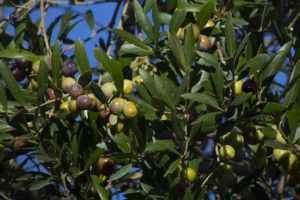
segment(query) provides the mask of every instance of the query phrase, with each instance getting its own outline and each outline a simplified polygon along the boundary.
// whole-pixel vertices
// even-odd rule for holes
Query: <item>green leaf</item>
[[[280,143],[276,140],[272,139],[268,139],[266,140],[265,140],[264,144],[267,148],[268,147],[275,149],[282,149],[287,150],[288,148],[288,147]]]
[[[235,53],[236,42],[235,37],[235,33],[234,28],[232,24],[232,14],[229,12],[228,12],[225,24],[225,36],[226,50],[229,57],[233,57]]]
[[[18,48],[22,47],[23,43],[24,34],[25,34],[26,23],[25,22],[21,22],[23,23],[19,23],[16,27],[15,32],[16,39],[15,44],[16,42],[16,47]]]
[[[93,30],[94,30],[94,23],[95,25],[93,13],[90,9],[88,9],[85,14],[85,16],[86,22],[87,22],[89,27]]]
[[[135,0],[133,1],[133,5],[135,12],[137,21],[140,26],[151,40],[152,41],[154,41],[154,36],[151,22],[150,22],[145,13],[143,9],[138,1],[139,0]]]
[[[25,105],[25,101],[20,88],[17,81],[16,80],[13,75],[9,68],[7,67],[5,63],[0,60],[0,73],[8,88],[11,93],[14,97],[20,104],[24,106]]]
[[[295,132],[295,136],[293,142],[294,143],[295,143],[299,140],[300,136],[300,127],[298,127]]]
[[[112,32],[128,42],[133,44],[137,47],[139,47],[145,50],[151,50],[151,48],[145,44],[133,35],[131,33],[118,29],[110,29],[111,31]]]
[[[169,140],[155,140],[157,141],[153,143],[153,142],[148,143],[146,146],[145,152],[150,153],[150,152],[163,151],[167,151],[167,150],[172,152],[180,156],[181,156],[181,154],[175,150],[175,145],[173,141]]]
[[[196,22],[199,27],[200,30],[202,30],[204,26],[205,26],[207,22],[211,17],[212,13],[214,9],[214,1],[207,1],[201,8],[198,14],[197,18],[197,22]]]
[[[19,59],[24,59],[33,62],[33,61],[42,60],[46,57],[44,56],[39,56],[32,53],[28,51],[19,49],[5,49],[0,51],[0,57],[2,58]]]
[[[80,74],[82,74],[90,70],[89,61],[84,47],[83,44],[79,38],[78,38],[75,44],[75,58],[79,66],[79,70]]]
[[[83,73],[81,73],[81,74],[78,78],[78,83],[84,87],[88,85],[89,85],[92,80],[92,72],[93,71],[89,70]]]
[[[259,54],[249,60],[246,64],[244,68],[242,70],[244,71],[241,73],[246,73],[247,76],[249,76],[251,75],[258,70],[259,70],[263,69],[268,62],[269,60],[267,55],[265,54]]]
[[[261,174],[263,172],[263,168],[259,168],[255,170],[249,175],[240,180],[233,188],[231,192],[231,194],[237,193],[243,189],[256,182],[258,178]]]
[[[92,80],[90,87],[92,91],[95,95],[102,103],[106,103],[107,100],[106,97],[103,92],[100,86],[93,81]]]
[[[150,93],[151,93],[152,96],[160,97],[160,94],[157,89],[153,78],[149,73],[150,72],[145,71],[145,70],[140,68],[139,70],[139,74],[140,74],[145,84],[145,85]]]
[[[100,182],[98,177],[94,175],[91,175],[92,182],[98,194],[100,199],[103,200],[109,200],[109,191],[105,190],[105,188],[100,185],[99,182]]]
[[[164,175],[165,178],[166,176],[173,173],[177,168],[180,163],[182,158],[180,158],[178,159],[173,162],[172,163],[168,168]]]
[[[154,79],[156,87],[160,94],[160,96],[166,105],[167,105],[171,108],[175,108],[173,107],[174,103],[173,96],[173,91],[172,93],[171,87],[168,81],[170,79],[164,78],[160,78],[159,76],[155,75],[154,74]],[[168,85],[168,87],[165,86]]]
[[[182,94],[181,97],[185,99],[188,99],[192,101],[198,102],[203,104],[208,105],[219,110],[223,110],[219,107],[217,100],[214,98],[208,95],[199,93],[184,93],[186,94]]]
[[[252,93],[250,92],[246,93],[243,93],[236,95],[234,99],[231,104],[231,106],[237,106],[247,101],[252,95]]]
[[[125,134],[121,132],[122,133],[119,133],[115,135],[114,136],[110,134],[111,135],[109,135],[113,142],[117,144],[118,148],[124,153],[131,153],[131,148],[129,143],[130,141],[129,142],[129,137],[125,135]]]
[[[73,12],[72,11],[68,11],[70,12],[65,13],[62,18],[60,30],[58,34],[58,38],[60,38],[65,32],[70,25],[73,14]]]
[[[218,97],[220,102],[224,101],[223,100],[223,92],[224,80],[224,76],[222,68],[219,65],[216,69],[215,73],[212,73],[212,76],[216,92],[217,96]]]
[[[44,60],[43,59],[40,63],[40,65],[39,70],[37,75],[38,89],[38,104],[41,104],[44,100],[44,98],[46,94],[48,86],[48,66]]]
[[[197,54],[207,62],[213,67],[215,68],[219,67],[218,59],[216,57],[211,54],[201,51],[196,51]]]
[[[246,45],[250,35],[250,33],[247,33],[243,40],[241,42],[239,46],[235,56],[234,59],[234,64],[236,67],[236,63],[239,58],[241,53],[244,49]]]
[[[185,62],[188,67],[190,67],[192,65],[195,53],[194,50],[195,41],[194,40],[194,32],[192,26],[193,25],[190,25],[187,30],[185,35],[184,48]]]
[[[119,93],[122,94],[123,92],[123,86],[124,76],[122,70],[122,66],[120,66],[119,62],[118,62],[113,58],[112,57],[111,62],[110,71],[109,71],[113,78],[114,82],[115,85]]]
[[[108,180],[109,182],[117,180],[126,175],[131,168],[132,170],[132,164],[128,164],[124,166],[115,173],[111,175],[110,179]]]
[[[52,180],[53,182],[53,177],[50,177],[47,179],[35,181],[32,185],[31,183],[29,190],[38,190],[50,184],[51,182]]]
[[[187,86],[190,76],[190,68],[186,73],[182,80],[178,89],[176,93],[175,99],[174,102],[174,107],[176,107],[180,101],[181,97],[181,96],[185,90]]]
[[[286,58],[289,52],[292,42],[290,41],[282,46],[272,57],[270,61],[264,69],[259,75],[259,81],[261,86],[267,86],[273,79],[273,78],[277,73],[280,69]]]
[[[151,101],[152,99],[149,93],[144,85],[138,84],[136,85],[136,89],[140,97],[145,101],[150,104],[151,104]]]
[[[140,98],[137,97],[133,95],[125,95],[125,97],[131,101],[132,101],[137,104],[143,107],[150,108],[148,109],[155,110],[155,108],[151,105],[148,103],[144,101]]]
[[[76,167],[78,166],[78,156],[79,158],[78,151],[78,142],[76,137],[73,137],[73,139],[71,143],[72,153],[73,166]]]
[[[169,14],[164,12],[158,12],[158,15],[160,23],[163,24],[170,25],[171,19],[172,19],[172,15]]]
[[[53,48],[52,55],[52,74],[53,80],[57,87],[61,88],[61,78],[60,80],[61,74],[61,63],[60,48],[60,44],[57,40]]]
[[[100,148],[98,148],[94,151],[93,152],[92,154],[91,154],[86,162],[84,169],[85,170],[89,168],[93,163],[97,161],[102,154],[104,150]]]
[[[136,46],[133,44],[124,43],[121,47],[119,51],[118,52],[119,56],[121,56],[130,55],[131,57],[131,54],[141,56],[147,56],[154,55],[155,52],[152,50],[146,50]]]
[[[269,102],[267,103],[266,103],[261,113],[267,113],[280,112],[287,108],[288,106],[281,104],[273,102]]]
[[[172,16],[170,23],[170,25],[169,32],[173,32],[177,33],[178,29],[180,28],[184,21],[186,17],[187,13],[182,9],[176,9],[173,15]]]
[[[300,61],[299,59],[295,66],[290,77],[289,83],[288,83],[287,87],[285,87],[283,92],[282,93],[286,94],[284,97],[284,103],[285,105],[289,105],[295,102],[297,98],[300,91]]]
[[[185,59],[184,51],[183,47],[180,42],[178,38],[174,32],[169,32],[168,35],[169,42],[170,48],[172,52],[181,65],[185,67],[186,66]]]
[[[6,90],[4,85],[1,79],[0,82],[0,95],[1,93],[0,97],[0,101],[3,107],[4,111],[7,111],[7,101]]]
[[[220,123],[221,117],[222,112],[211,112],[213,113],[209,113],[202,115],[195,120],[192,124],[193,125],[201,124],[201,129],[200,127],[201,132],[206,132],[204,133],[215,131],[215,130]]]
[[[300,112],[299,108],[297,104],[294,104],[290,110],[288,111],[287,116],[290,133],[290,136],[288,137],[292,138],[292,141],[295,142],[300,138],[296,138],[296,130],[299,125],[298,123],[299,123],[300,116]]]
[[[111,71],[110,67],[111,65],[111,61],[110,59],[103,50],[101,50],[98,48],[94,48],[94,51],[93,52],[95,57],[101,66],[106,71],[110,73],[111,75]]]
[[[153,30],[154,34],[154,44],[156,45],[158,41],[159,38],[160,24],[161,26],[160,21],[158,14],[158,10],[156,1],[154,1],[152,9],[152,17],[154,24]]]

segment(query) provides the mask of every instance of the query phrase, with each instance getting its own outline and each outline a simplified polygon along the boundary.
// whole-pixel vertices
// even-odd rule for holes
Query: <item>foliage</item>
[[[300,152],[299,140],[300,136],[300,84],[299,80],[300,60],[300,19],[299,15],[300,3],[296,0],[279,1],[257,0],[248,1],[232,0],[178,0],[112,1],[117,3],[116,13],[122,13],[121,26],[114,27],[115,16],[110,24],[97,30],[92,10],[87,10],[84,17],[72,11],[73,6],[83,6],[106,3],[110,1],[9,1],[2,5],[14,7],[15,12],[0,23],[0,146],[1,150],[0,163],[1,170],[0,191],[2,196],[14,199],[21,195],[31,195],[31,199],[56,199],[60,198],[97,199],[106,200],[121,194],[127,199],[201,199],[214,197],[218,199],[242,198],[251,199],[259,198],[274,199],[290,197],[299,198]],[[92,53],[100,65],[91,67],[84,43],[108,27],[110,34],[106,42],[101,38]],[[72,9],[62,15],[56,16],[49,27],[45,27],[44,20],[49,7],[59,7],[65,4]],[[70,31],[83,21],[94,31],[90,37],[72,39],[69,35]],[[81,99],[74,96],[69,89],[75,81],[82,86]],[[41,19],[33,22],[29,14],[36,10],[41,11]],[[239,80],[244,81],[243,92],[235,93],[235,83]],[[17,81],[16,69],[27,75],[24,80]],[[32,66],[23,68],[20,59],[30,61]],[[110,160],[110,167],[105,168],[99,158]],[[55,44],[51,44],[56,26],[59,30]],[[15,29],[12,36],[7,29],[8,24]],[[21,194],[20,187],[33,192]],[[74,65],[67,67],[66,61],[76,61]],[[75,70],[80,69],[76,74],[67,70]],[[185,174],[187,168],[193,175]]]

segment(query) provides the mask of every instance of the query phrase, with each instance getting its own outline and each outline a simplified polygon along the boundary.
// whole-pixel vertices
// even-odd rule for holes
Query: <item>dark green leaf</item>
[[[196,22],[199,27],[200,30],[202,30],[204,26],[205,26],[207,22],[211,17],[212,13],[214,9],[214,1],[207,1],[201,8],[197,16],[197,22]]]
[[[196,51],[197,54],[207,62],[213,67],[215,68],[219,67],[218,60],[218,59],[211,54],[204,52],[200,51]]]
[[[76,136],[75,138],[74,136],[71,144],[72,152],[72,154],[73,166],[76,167],[78,166],[78,156],[79,158],[78,151],[78,144]]]
[[[19,49],[5,49],[0,51],[0,57],[4,58],[17,59],[23,59],[34,62],[32,61],[42,60],[46,57],[44,56],[39,56],[32,53],[28,51]]]
[[[248,39],[250,35],[250,33],[247,33],[243,40],[241,42],[239,46],[235,56],[234,59],[234,65],[236,65],[236,61],[240,58],[241,53],[244,49],[247,43]]]
[[[93,81],[92,81],[90,86],[92,91],[95,95],[102,103],[106,103],[107,99],[106,101],[106,97],[103,92],[100,86]]]
[[[169,25],[171,21],[172,17],[173,16],[169,14],[164,12],[159,12],[158,15],[160,23],[163,24]]]
[[[170,25],[169,32],[173,32],[177,33],[178,29],[180,28],[183,23],[185,19],[187,14],[186,11],[185,11],[181,9],[177,9],[172,16],[170,23]]]
[[[38,190],[50,184],[51,182],[52,180],[53,182],[53,177],[49,177],[48,179],[35,181],[30,187],[29,190]]]
[[[180,158],[178,159],[173,162],[172,163],[168,168],[164,175],[165,178],[166,176],[173,173],[177,168],[180,163],[182,158]]]
[[[148,144],[146,146],[145,152],[152,152],[161,151],[165,151],[167,150],[172,152],[180,156],[180,152],[179,154],[175,149],[175,145],[173,141],[169,140],[156,140],[156,142],[151,142]]]
[[[111,62],[110,71],[109,71],[113,78],[114,82],[115,85],[119,93],[122,94],[123,92],[123,86],[124,76],[122,70],[122,66],[120,66],[119,62],[118,62],[113,58],[112,57]]]
[[[118,29],[111,29],[112,32],[128,42],[133,44],[137,47],[139,47],[145,50],[151,50],[151,48],[145,44],[133,35],[131,33]]]
[[[181,97],[185,99],[188,99],[192,101],[198,102],[203,104],[208,105],[219,110],[221,110],[221,108],[220,108],[216,99],[208,95],[199,93],[184,93],[186,94],[182,94]]]
[[[89,61],[84,47],[80,39],[77,39],[76,43],[75,44],[75,58],[79,66],[79,70],[80,74],[82,74],[90,70]]]
[[[187,86],[189,80],[190,74],[190,68],[186,73],[182,80],[178,89],[176,93],[176,94],[174,102],[174,107],[176,107],[180,101],[181,97],[181,94],[183,94],[183,91],[184,93]]]
[[[85,14],[85,18],[89,26],[93,31],[94,29],[94,23],[95,25],[93,13],[90,9],[88,9]]]
[[[287,87],[285,87],[283,92],[281,93],[286,93],[285,97],[284,102],[285,105],[289,105],[295,102],[296,98],[297,98],[300,91],[300,59],[296,64],[290,77],[289,83],[288,83]]]
[[[231,194],[237,193],[251,184],[255,183],[263,171],[263,168],[259,168],[259,169],[254,170],[251,174],[245,177],[238,182],[233,188],[231,192]]]
[[[57,40],[53,48],[52,55],[52,74],[53,80],[57,87],[61,88],[61,78],[60,80],[61,72],[61,65],[60,48],[60,44]]]
[[[202,115],[195,120],[192,124],[193,125],[201,124],[201,132],[206,132],[204,133],[215,131],[215,130],[220,123],[221,115],[223,113],[219,112],[214,112],[210,113]]]
[[[252,93],[250,92],[246,93],[243,93],[236,95],[234,99],[231,104],[231,106],[236,106],[241,104],[247,101],[252,95]]]
[[[110,179],[108,180],[109,182],[117,180],[126,175],[131,168],[132,170],[132,164],[129,164],[124,166],[115,173],[111,175]]]
[[[110,137],[114,143],[116,143],[119,149],[124,153],[131,153],[132,149],[131,149],[130,145],[129,141],[130,143],[129,137],[125,135],[125,134],[121,132],[122,133],[119,133],[115,135],[114,136],[110,134]]]
[[[81,74],[78,78],[78,83],[84,87],[88,85],[89,85],[92,80],[92,72],[93,71],[89,70],[83,73],[81,73]]]
[[[300,127],[298,127],[295,132],[295,135],[293,143],[297,142],[299,140],[300,136]]]
[[[153,77],[146,71],[140,68],[139,70],[139,74],[140,74],[145,84],[145,85],[150,93],[151,93],[152,96],[160,97],[160,95],[155,85],[155,83]]]
[[[21,22],[23,23],[19,23],[16,27],[15,32],[16,39],[15,44],[16,42],[16,47],[18,48],[22,47],[23,43],[24,34],[25,34],[26,23],[25,22]]]
[[[297,104],[294,104],[290,110],[288,111],[287,116],[290,133],[290,136],[288,137],[292,138],[293,143],[297,141],[298,141],[299,138],[296,137],[296,130],[299,125],[298,123],[300,118],[300,112],[299,108]]]
[[[268,139],[266,140],[265,140],[264,144],[267,148],[268,147],[275,149],[284,149],[284,150],[288,149],[288,147],[280,143],[276,140],[272,139]]]
[[[285,105],[273,102],[268,102],[264,107],[261,113],[267,113],[280,112],[287,108],[287,106]]]
[[[154,24],[153,30],[154,32],[154,44],[156,45],[158,41],[159,37],[160,25],[160,20],[158,14],[158,10],[156,1],[153,1],[155,2],[151,5],[153,6],[152,13],[152,17]]]
[[[0,97],[0,101],[3,107],[3,110],[6,111],[7,109],[7,101],[6,90],[4,85],[1,79],[0,81],[0,95],[1,93]]]
[[[155,110],[155,108],[151,105],[148,103],[144,101],[140,98],[137,97],[133,95],[125,95],[126,99],[127,98],[131,101],[132,101],[137,104],[144,107],[148,108],[152,110]]]
[[[6,133],[1,133],[0,136],[0,141],[14,138],[14,136],[10,134]],[[0,129],[1,130],[3,130],[7,128],[12,128],[8,125],[1,124]]]
[[[273,79],[273,78],[277,73],[280,69],[286,58],[288,54],[292,43],[291,44],[291,41],[281,47],[272,57],[270,61],[264,69],[259,75],[259,79],[260,85],[267,86]]]
[[[60,32],[59,30],[58,38],[59,38],[64,34],[66,30],[70,25],[73,14],[73,13],[74,12],[70,11],[66,13],[65,13],[62,18]]]
[[[149,93],[145,87],[144,85],[137,84],[136,87],[136,89],[141,98],[148,103],[151,104],[151,101],[152,99]]]
[[[172,52],[176,58],[182,66],[186,67],[185,60],[184,50],[183,47],[180,42],[178,38],[174,32],[169,32],[168,35],[169,42],[170,48],[172,51]]]
[[[154,41],[154,36],[151,22],[149,20],[144,12],[144,11],[139,2],[137,1],[139,0],[134,0],[133,3],[133,5],[138,23],[140,26],[151,40]]]
[[[235,53],[236,43],[235,37],[235,33],[234,28],[232,24],[232,16],[230,12],[226,14],[228,15],[227,16],[225,24],[225,36],[226,50],[229,57],[233,57]]]
[[[251,75],[258,70],[259,70],[263,69],[266,64],[267,64],[269,60],[267,55],[265,54],[259,54],[252,58],[248,61],[243,69],[244,73],[245,71],[248,76],[250,76]]]
[[[150,50],[146,50],[136,46],[133,44],[124,43],[121,47],[118,53],[120,56],[129,55],[134,54],[132,55],[145,56],[154,55],[154,51]]]
[[[37,75],[38,89],[38,103],[41,104],[44,100],[44,98],[46,94],[48,86],[48,66],[44,60],[43,59],[40,63],[40,65],[39,70]]]
[[[159,76],[155,75],[154,74],[154,79],[156,87],[160,94],[160,96],[165,103],[166,104],[171,108],[173,108],[174,102],[173,97],[173,93],[171,89],[171,87],[169,83],[167,78],[160,78]],[[168,87],[165,86],[168,85]]]
[[[25,101],[20,88],[17,81],[16,80],[13,75],[9,68],[7,67],[5,63],[0,60],[0,73],[8,88],[11,93],[14,97],[20,104],[24,106],[25,105]]]
[[[218,97],[220,102],[224,101],[223,100],[223,94],[224,78],[224,74],[222,69],[219,65],[216,69],[215,73],[212,73],[212,76],[216,92],[217,96]]]
[[[94,55],[97,60],[100,64],[102,68],[105,68],[103,69],[111,74],[111,68],[110,70],[111,63],[110,59],[103,50],[101,50],[98,48],[94,48]]]
[[[194,32],[192,26],[193,25],[190,25],[187,30],[185,35],[184,48],[185,62],[188,67],[190,67],[192,65],[195,53],[194,50],[195,43],[194,38]]]
[[[91,175],[92,182],[101,200],[109,200],[109,191],[105,190],[105,188],[100,185],[99,182],[99,178],[97,176],[93,175]]]
[[[92,154],[91,154],[86,162],[84,169],[85,170],[89,168],[93,163],[97,161],[103,152],[105,150],[98,148],[94,151],[93,152]]]

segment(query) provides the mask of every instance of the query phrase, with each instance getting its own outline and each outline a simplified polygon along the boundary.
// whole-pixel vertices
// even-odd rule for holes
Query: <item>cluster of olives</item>
[[[127,119],[133,118],[138,114],[138,110],[135,103],[131,101],[129,101],[122,97],[116,97],[115,95],[117,91],[116,87],[113,82],[108,82],[104,84],[101,87],[104,94],[109,101],[109,106],[107,107],[102,106],[100,112],[100,116],[104,119],[108,119],[108,122],[109,120],[108,126],[117,132],[119,132],[123,130],[124,126],[124,117]],[[133,92],[133,82],[127,79],[124,79],[123,86],[123,94],[129,94]]]
[[[191,25],[193,29],[194,36],[194,40],[196,43],[196,48],[201,51],[209,51],[212,46],[211,40],[206,35],[200,34],[200,32],[199,27],[195,24],[191,24]],[[180,28],[177,33],[177,37],[178,36],[180,40],[184,41],[186,32],[189,26],[190,25],[186,25],[184,28]],[[207,25],[208,28],[211,25]]]
[[[28,73],[31,67],[31,62],[28,61],[24,59],[15,59],[14,64],[13,62],[10,66],[10,70],[12,71],[14,78],[18,81],[23,81]]]

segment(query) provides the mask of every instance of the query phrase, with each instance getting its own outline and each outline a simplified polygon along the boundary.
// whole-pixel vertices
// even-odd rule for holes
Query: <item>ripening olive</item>
[[[117,114],[122,113],[124,108],[125,102],[126,101],[122,98],[116,98],[111,101],[109,106],[111,111],[115,114]]]
[[[100,171],[100,173],[106,176],[110,176],[113,172],[115,167],[114,161],[110,158],[106,157],[102,157],[98,159],[98,168]]]
[[[107,99],[110,99],[114,94],[117,90],[114,84],[115,83],[109,82],[106,83],[101,87],[103,92]]]
[[[78,83],[74,83],[68,87],[68,93],[74,98],[78,97],[79,96],[83,93],[83,87]]]
[[[128,101],[128,102],[125,103],[123,112],[125,116],[125,117],[130,118],[132,118],[136,116],[138,112],[137,108],[133,102]]]
[[[129,79],[124,79],[123,89],[123,93],[125,94],[129,94],[132,93],[133,89],[133,86],[132,81],[128,80]]]
[[[92,99],[87,95],[83,95],[79,96],[76,100],[76,104],[78,109],[81,110],[90,109],[92,105]]]
[[[68,76],[73,76],[78,70],[78,66],[75,62],[71,60],[68,60],[64,62],[62,68],[62,74]]]

